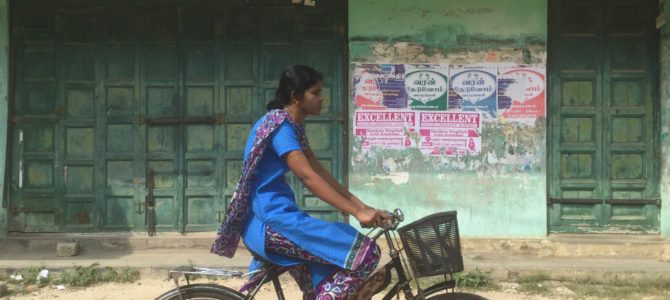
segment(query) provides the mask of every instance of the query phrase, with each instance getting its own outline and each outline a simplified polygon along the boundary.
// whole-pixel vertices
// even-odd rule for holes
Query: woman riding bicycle
[[[296,203],[294,195],[284,178],[284,174],[290,169],[313,194],[342,212],[353,216],[364,226],[379,226],[386,222],[386,214],[365,204],[345,188],[320,164],[309,147],[303,124],[307,115],[320,115],[322,107],[322,75],[311,67],[295,64],[282,73],[274,99],[267,104],[268,113],[259,119],[252,128],[245,149],[245,162],[243,172],[211,252],[228,257],[233,257],[241,236],[246,246],[254,255],[251,265],[251,270],[259,270],[265,261],[282,267],[295,278],[304,294],[304,299],[346,299],[357,289],[374,269],[379,261],[379,249],[374,241],[363,235],[350,225],[339,222],[327,222],[311,217],[300,209]],[[262,276],[259,272],[241,290],[247,290],[260,283]]]

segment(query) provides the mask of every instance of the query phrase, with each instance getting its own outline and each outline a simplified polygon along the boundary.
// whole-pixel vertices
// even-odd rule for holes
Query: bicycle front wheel
[[[188,285],[182,287],[173,289],[156,298],[156,300],[245,300],[244,296],[240,293],[232,289],[220,285],[212,284],[194,284]]]
[[[488,300],[488,298],[487,298],[473,294],[467,293],[457,292],[453,292],[455,293],[448,293],[433,295],[425,299],[428,300]]]

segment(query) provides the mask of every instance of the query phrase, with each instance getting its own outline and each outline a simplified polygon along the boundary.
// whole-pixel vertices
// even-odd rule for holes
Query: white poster
[[[545,70],[544,66],[505,66],[499,68],[498,85],[498,107],[501,116],[511,122],[523,123],[531,125],[534,124],[537,118],[545,116],[546,99],[546,91]]]

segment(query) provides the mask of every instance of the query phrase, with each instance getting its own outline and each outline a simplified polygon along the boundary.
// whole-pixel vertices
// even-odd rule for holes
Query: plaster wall
[[[438,211],[457,210],[461,234],[465,236],[499,236],[530,237],[545,236],[547,231],[546,192],[546,119],[540,118],[531,126],[499,122],[487,122],[482,130],[482,150],[480,155],[456,157],[439,157],[423,155],[418,149],[388,150],[379,149],[364,151],[357,140],[350,135],[349,146],[349,188],[364,201],[376,207],[390,209],[401,207],[410,221]],[[543,0],[484,0],[476,1],[430,0],[419,1],[405,0],[358,0],[349,2],[349,56],[352,70],[355,63],[435,63],[454,64],[497,63],[546,64],[547,14],[547,2]],[[349,105],[351,117],[355,109],[354,105]]]

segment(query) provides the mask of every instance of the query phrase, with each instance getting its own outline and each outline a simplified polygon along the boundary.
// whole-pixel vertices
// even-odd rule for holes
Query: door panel
[[[179,42],[182,71],[183,102],[180,106],[180,116],[184,122],[180,126],[184,133],[183,144],[183,162],[181,167],[184,178],[184,206],[182,214],[184,226],[179,230],[194,231],[211,230],[219,220],[218,213],[225,205],[219,186],[222,177],[219,156],[221,150],[219,146],[220,127],[206,119],[202,121],[193,121],[198,118],[216,116],[222,113],[217,101],[220,97],[219,80],[219,60],[215,50],[220,43],[216,37],[217,28],[222,27],[216,17],[222,13],[215,9],[203,9],[179,8],[180,30]]]
[[[654,108],[657,101],[653,84],[658,79],[655,65],[658,34],[650,21],[656,13],[655,1],[638,1],[620,0],[614,1],[593,0],[589,1],[551,1],[550,42],[550,63],[552,98],[551,136],[553,141],[551,146],[550,219],[551,230],[576,232],[609,230],[654,232],[658,231],[657,182],[657,167],[653,162],[657,159]]]
[[[199,231],[215,229],[223,216],[240,175],[244,148],[252,123],[265,112],[265,104],[273,97],[278,78],[286,67],[295,63],[311,64],[324,73],[324,113],[306,126],[314,150],[336,177],[342,179],[343,118],[346,103],[330,99],[343,99],[344,27],[345,1],[332,1],[310,8],[281,1],[223,1],[199,2],[167,1],[128,5],[103,0],[71,7],[60,1],[31,0],[16,1],[12,16],[17,63],[15,87],[17,100],[12,109],[14,137],[12,153],[11,232],[143,231],[148,228],[145,201],[148,174],[153,171],[157,231]],[[331,207],[317,202],[295,179],[291,179],[299,204],[309,211],[328,219],[340,219]]]
[[[57,38],[54,31],[55,17],[45,16],[39,21],[26,22],[25,31],[26,39],[16,46],[24,50],[16,52],[17,62],[16,76],[23,80],[16,80],[16,100],[13,104],[12,130],[14,139],[12,149],[13,157],[10,189],[21,201],[10,202],[10,230],[20,230],[26,232],[52,232],[59,231],[62,223],[63,214],[61,209],[63,196],[59,187],[58,169],[63,165],[59,163],[60,158],[56,152],[62,145],[62,127],[56,115],[60,102],[60,87],[55,83],[63,77],[58,63],[61,53],[56,44]]]

